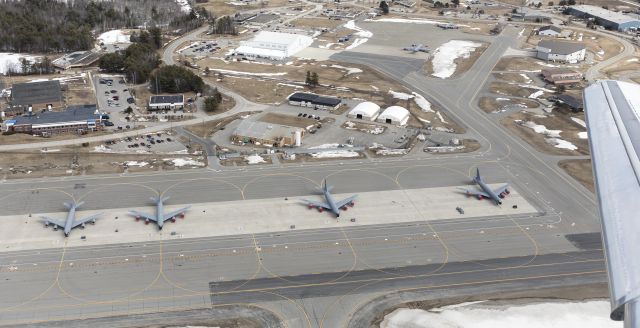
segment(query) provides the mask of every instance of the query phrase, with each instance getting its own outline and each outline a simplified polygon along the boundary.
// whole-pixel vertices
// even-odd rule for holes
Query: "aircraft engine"
[[[145,224],[149,224],[149,220],[147,218],[145,221]]]
[[[349,205],[350,207],[354,207],[355,206],[355,202],[352,201]]]
[[[85,224],[83,224],[85,223],[81,224],[81,229],[85,229]]]

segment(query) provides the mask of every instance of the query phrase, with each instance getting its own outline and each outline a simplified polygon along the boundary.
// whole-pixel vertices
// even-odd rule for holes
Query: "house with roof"
[[[550,25],[546,25],[548,26],[543,26],[538,29],[538,35],[543,36],[550,36],[557,37],[561,35],[562,33],[562,29],[556,26]]]
[[[586,48],[583,43],[553,40],[541,40],[536,47],[537,53],[537,58],[549,61],[555,61],[571,63],[576,63],[585,59],[586,52]]]
[[[556,69],[545,69],[541,70],[541,74],[545,81],[558,85],[574,84],[579,83],[584,79],[582,73],[567,69],[563,68],[558,68]]]
[[[19,83],[13,84],[9,101],[8,113],[21,114],[28,112],[36,112],[44,110],[50,111],[63,108],[63,100],[64,100],[60,83],[57,79],[50,81],[45,81],[25,83]]]
[[[148,104],[148,108],[150,111],[161,110],[175,110],[184,108],[184,95],[183,94],[179,95],[157,95],[151,96]]]
[[[102,129],[102,115],[97,111],[97,107],[94,103],[93,105],[86,105],[70,106],[67,110],[59,112],[50,111],[38,112],[34,112],[8,120],[5,120],[2,124],[2,131],[6,133],[24,133],[46,137],[65,133],[84,134],[88,132]]]

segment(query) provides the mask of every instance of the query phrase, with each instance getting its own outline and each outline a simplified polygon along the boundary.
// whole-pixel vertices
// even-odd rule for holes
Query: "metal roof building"
[[[585,59],[586,51],[586,46],[582,43],[554,40],[541,40],[536,47],[537,53],[537,58],[547,60],[569,62],[571,63],[581,61]]]
[[[341,102],[341,99],[332,97],[324,96],[317,95],[317,94],[301,92],[295,92],[288,96],[288,100],[291,105],[295,105],[299,106],[316,108],[327,109],[334,109],[340,106]]]
[[[292,146],[296,144],[296,137],[301,139],[304,134],[304,129],[296,127],[282,125],[258,121],[244,120],[243,119],[233,132],[231,139],[236,142],[251,143],[258,145],[272,146],[277,147],[288,146]]]
[[[625,321],[625,327],[640,327],[640,258],[637,253],[640,248],[640,221],[638,217],[640,206],[638,199],[640,192],[640,85],[624,82],[607,80],[596,82],[584,90],[584,101],[597,196],[601,221],[603,246],[605,253],[608,276],[612,319]]]
[[[69,132],[82,133],[100,128],[101,116],[97,111],[97,106],[95,105],[88,105],[70,106],[67,110],[60,112],[47,111],[40,113],[34,113],[30,115],[19,116],[14,119],[5,121],[3,127],[3,132],[14,132],[29,133],[37,135],[51,135]]]
[[[568,13],[574,16],[584,18],[593,18],[598,20],[597,23],[607,28],[621,31],[625,31],[631,28],[640,28],[640,19],[631,16],[616,12],[596,6],[588,5],[576,5],[568,8]]]
[[[357,105],[349,112],[348,116],[353,118],[362,119],[373,121],[376,119],[379,114],[380,110],[380,106],[372,102],[362,102]]]
[[[405,125],[408,121],[410,115],[408,110],[403,107],[399,106],[391,106],[387,108],[378,116],[377,121],[379,122],[393,124]]]

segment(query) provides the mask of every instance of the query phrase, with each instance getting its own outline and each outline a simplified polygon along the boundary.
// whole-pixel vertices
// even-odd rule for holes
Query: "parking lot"
[[[114,124],[110,127],[116,129],[126,129],[128,122],[125,117],[128,115],[123,112],[130,106],[135,108],[135,102],[133,96],[129,91],[129,87],[126,83],[123,76],[117,75],[96,75],[93,80],[95,88],[98,107],[100,111],[108,115],[110,121]]]
[[[220,51],[223,45],[218,43],[221,43],[217,41],[196,41],[187,46],[180,49],[180,53],[186,56],[197,56],[210,55]],[[225,46],[229,43],[225,41],[224,46]]]
[[[179,153],[188,151],[188,146],[186,146],[176,139],[178,138],[172,134],[165,132],[160,132],[156,133],[151,133],[134,137],[129,137],[120,139],[116,139],[105,142],[105,146],[113,151],[122,152],[132,151],[133,152],[143,152],[166,153]]]

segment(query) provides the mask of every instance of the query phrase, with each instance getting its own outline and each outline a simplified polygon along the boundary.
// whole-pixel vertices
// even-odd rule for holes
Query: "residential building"
[[[410,114],[408,110],[400,106],[390,106],[383,111],[378,117],[376,121],[384,123],[401,125],[405,125],[408,121]]]
[[[582,73],[567,69],[561,68],[556,69],[542,69],[541,73],[545,81],[558,85],[580,83],[583,79]]]
[[[537,46],[537,58],[550,61],[557,61],[571,63],[575,63],[585,59],[586,51],[586,46],[582,43],[554,40],[541,40]]]
[[[53,80],[51,81],[46,81],[26,83],[19,83],[13,84],[11,92],[9,111],[13,111],[17,113],[29,111],[29,107],[34,112],[45,110],[54,110],[63,108],[63,98],[62,89],[59,80]]]
[[[348,113],[348,117],[353,118],[371,121],[375,121],[379,114],[380,110],[380,106],[374,103],[370,102],[362,102],[357,105]]]
[[[310,93],[299,92],[295,92],[288,97],[289,104],[297,106],[308,107],[320,109],[331,110],[337,109],[341,104],[341,99],[332,97],[322,96]]]
[[[70,133],[81,134],[102,129],[102,117],[97,110],[97,105],[80,105],[69,107],[66,111],[56,112],[52,111],[34,112],[27,115],[17,117],[3,122],[2,127],[3,132],[26,133],[46,137],[59,134]]]
[[[157,110],[176,110],[184,108],[184,95],[157,95],[151,96],[149,101],[148,108],[150,111]]]
[[[242,120],[233,133],[231,137],[233,142],[248,143],[270,147],[299,146],[304,135],[305,130],[302,128],[283,125],[251,120]]]
[[[581,18],[588,19],[593,19],[595,23],[609,29],[621,31],[626,31],[630,29],[636,29],[640,28],[640,20],[637,16],[633,17],[622,13],[616,12],[596,6],[588,5],[576,5],[568,8],[568,14]]]

